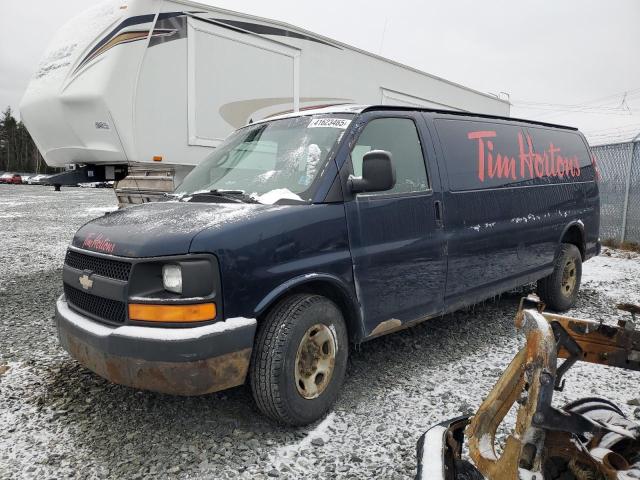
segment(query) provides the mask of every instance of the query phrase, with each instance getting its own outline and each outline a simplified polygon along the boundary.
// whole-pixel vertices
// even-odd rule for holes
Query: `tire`
[[[260,325],[252,354],[249,376],[252,393],[258,409],[265,415],[278,422],[294,426],[306,425],[323,417],[337,399],[345,375],[348,353],[348,335],[343,316],[339,308],[326,297],[310,294],[295,294],[286,298],[275,306]]]
[[[557,311],[563,312],[571,308],[575,304],[580,286],[582,270],[582,259],[580,251],[575,245],[564,243],[561,246],[560,251],[554,263],[554,270],[550,275],[542,279],[537,282],[537,293],[541,300],[550,308]]]

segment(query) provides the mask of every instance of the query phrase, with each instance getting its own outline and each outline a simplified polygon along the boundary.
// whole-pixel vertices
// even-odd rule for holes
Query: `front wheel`
[[[348,352],[348,337],[343,315],[335,303],[323,296],[310,294],[295,294],[278,303],[260,325],[253,351],[250,369],[250,382],[252,393],[258,407],[264,414],[277,421],[291,425],[305,425],[319,419],[331,408],[337,397],[345,375]]]
[[[537,292],[542,301],[550,308],[557,311],[565,311],[571,308],[575,304],[577,297],[581,281],[582,267],[582,258],[579,250],[574,244],[561,244],[561,249],[555,261],[553,273],[537,282]]]

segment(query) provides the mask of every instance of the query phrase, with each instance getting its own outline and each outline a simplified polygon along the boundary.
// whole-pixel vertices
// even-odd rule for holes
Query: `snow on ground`
[[[34,185],[0,185],[0,220],[2,227],[0,262],[2,269],[0,276],[0,291],[12,277],[59,267],[62,263],[66,249],[77,229],[91,219],[117,208],[117,203],[113,190],[107,189],[62,188],[62,192],[54,192],[53,187]]]
[[[640,289],[629,288],[640,276],[640,254],[635,252],[622,251],[605,248],[602,254],[585,264],[582,282],[584,286],[595,289],[604,294],[621,302],[634,303],[640,304]]]
[[[277,426],[257,413],[248,388],[242,387],[201,397],[185,398],[139,391],[109,383],[77,364],[58,345],[52,319],[55,301],[61,291],[61,266],[66,246],[78,226],[116,204],[113,191],[98,189],[63,189],[59,194],[43,186],[0,186],[0,214],[14,214],[13,220],[3,223],[0,257],[0,479],[31,478],[105,478],[340,479],[355,478],[406,479],[415,475],[416,441],[430,425],[476,409],[523,342],[512,324],[519,299],[526,289],[361,345],[351,350],[346,381],[334,410],[325,419],[303,429]],[[621,316],[614,310],[617,301],[640,301],[640,256],[614,250],[584,264],[584,283],[573,316],[614,321]],[[634,407],[626,403],[637,396],[640,373],[580,364],[568,372],[566,390],[554,397],[557,405],[591,394],[611,398],[632,416]],[[498,431],[504,437],[506,427]]]

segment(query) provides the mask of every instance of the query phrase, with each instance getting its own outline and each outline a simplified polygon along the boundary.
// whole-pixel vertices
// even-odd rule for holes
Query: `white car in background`
[[[82,183],[78,184],[79,187],[84,188],[113,188],[115,182],[111,181],[107,181],[109,182],[96,182]]]
[[[32,176],[28,178],[27,183],[30,185],[41,185],[43,184],[43,180],[47,178],[48,176],[49,175],[40,174],[38,175]]]

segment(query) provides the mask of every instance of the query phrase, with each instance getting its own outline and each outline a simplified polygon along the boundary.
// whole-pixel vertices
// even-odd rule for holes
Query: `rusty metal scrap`
[[[640,427],[626,419],[616,406],[601,399],[589,399],[558,409],[551,405],[554,390],[561,390],[564,386],[562,376],[576,361],[581,361],[640,371],[640,332],[630,327],[635,323],[621,322],[617,326],[543,312],[544,306],[533,297],[522,301],[516,317],[516,325],[526,332],[526,345],[518,353],[474,415],[466,429],[470,456],[478,470],[489,480],[511,480],[521,478],[544,478],[544,471],[551,459],[563,461],[577,478],[604,478],[609,479],[640,478]],[[514,431],[507,438],[502,454],[498,456],[494,448],[496,431],[515,402],[519,403]],[[635,316],[640,310],[640,306],[625,304],[618,307]],[[588,471],[597,473],[599,477],[582,475]],[[564,358],[565,362],[557,368],[557,358]],[[534,308],[523,308],[528,304]]]

